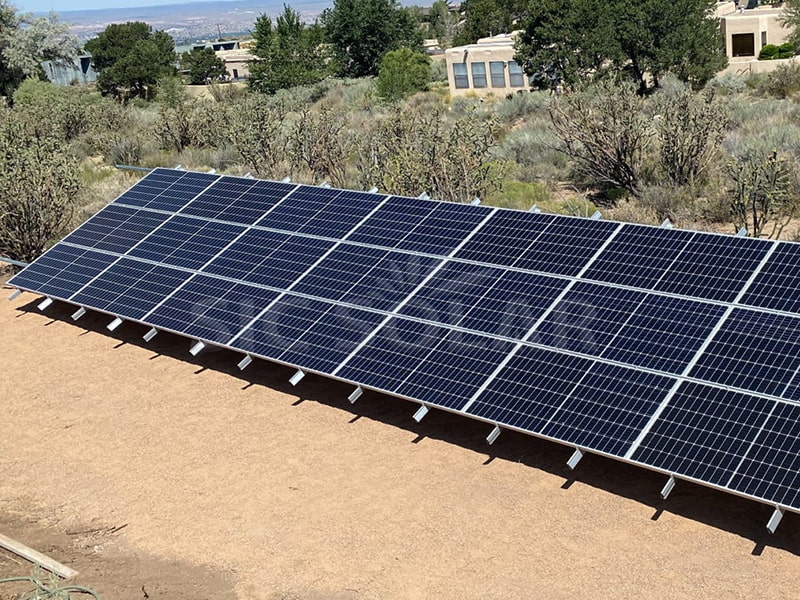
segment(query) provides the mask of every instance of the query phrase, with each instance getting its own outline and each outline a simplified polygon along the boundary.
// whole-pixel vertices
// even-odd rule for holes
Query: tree
[[[555,89],[559,85],[573,86],[587,78],[602,76],[608,71],[626,72],[637,85],[640,95],[658,86],[660,77],[669,71],[695,88],[702,86],[727,64],[718,22],[713,16],[715,0],[676,0],[670,3],[663,0],[542,0],[529,5],[529,14],[524,22],[524,30],[517,44],[517,59],[531,77],[535,87]]]
[[[395,0],[335,0],[334,7],[323,12],[321,20],[328,41],[332,46],[339,76],[349,77],[377,75],[381,58],[386,52],[404,47],[421,50],[421,36],[414,20],[407,10],[400,7]]]
[[[402,99],[415,92],[426,89],[430,79],[430,59],[424,54],[404,48],[398,50],[387,52],[384,56],[380,64],[377,86],[378,96],[393,101]]]
[[[430,25],[431,33],[437,40],[440,46],[445,47],[450,47],[453,43],[454,38],[457,25],[457,18],[451,11],[447,0],[437,0],[431,5],[428,16],[428,21]]]
[[[523,0],[465,0],[461,5],[461,10],[464,15],[464,21],[454,40],[455,45],[462,45],[474,43],[480,38],[504,33],[508,33],[517,28],[516,22],[526,14],[527,3]]]
[[[266,93],[272,94],[281,89],[316,83],[330,74],[329,64],[324,48],[324,33],[318,24],[307,26],[302,22],[300,14],[284,4],[284,12],[277,18],[274,27],[271,18],[263,14],[257,19],[253,36],[256,42],[253,52],[257,59],[251,62],[249,84],[251,88]]]
[[[15,8],[4,0],[0,0],[0,94],[9,97],[20,83],[26,78],[43,78],[44,74],[41,68],[41,62],[49,60],[61,63],[71,63],[81,48],[77,38],[68,34],[68,26],[59,22],[56,14],[35,18],[30,13],[18,14]]]
[[[133,96],[148,97],[158,79],[175,74],[175,63],[174,40],[164,31],[153,31],[150,26],[142,22],[129,22],[124,24],[112,24],[96,37],[86,43],[86,50],[92,54],[92,63],[98,74],[97,85],[103,95],[111,94],[117,96],[125,89]]]
[[[800,48],[800,0],[785,0],[783,15],[781,19],[782,23],[790,32],[788,42],[792,44],[795,49]]]
[[[40,135],[27,128],[23,120],[11,113],[4,118],[0,117],[0,253],[13,259],[28,262],[32,261],[42,254],[49,244],[63,234],[70,224],[74,213],[76,195],[79,188],[77,160],[66,152],[54,136]]]
[[[200,85],[208,83],[209,81],[218,79],[226,74],[226,68],[224,63],[214,52],[212,48],[196,48],[183,56],[183,64],[185,68],[189,70],[190,83],[194,85]]]

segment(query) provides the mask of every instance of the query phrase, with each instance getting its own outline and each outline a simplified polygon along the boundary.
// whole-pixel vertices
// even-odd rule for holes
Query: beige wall
[[[480,95],[497,95],[502,96],[522,90],[528,90],[527,76],[522,73],[520,86],[511,86],[510,70],[515,66],[513,40],[511,36],[506,35],[495,38],[485,38],[474,44],[448,49],[445,54],[450,92],[452,96],[471,94]],[[456,75],[458,69],[462,74],[460,81],[467,84],[467,87],[458,87]],[[485,86],[479,87],[484,82],[480,72],[485,72]],[[500,85],[500,68],[502,68],[502,85]],[[493,81],[492,68],[496,69]],[[466,78],[462,75],[466,70]],[[520,82],[518,75],[515,79]]]
[[[760,8],[726,15],[721,18],[721,29],[725,39],[726,53],[731,63],[750,61],[757,57],[762,47],[768,44],[780,45],[787,40],[790,30],[781,23],[780,18],[783,13],[783,9]],[[734,56],[734,36],[752,36],[753,44],[753,54],[749,56]]]
[[[249,67],[248,62],[254,58],[247,50],[231,50],[229,51],[219,51],[215,53],[225,64],[228,75],[228,77],[233,79],[238,78],[244,78],[249,77]]]

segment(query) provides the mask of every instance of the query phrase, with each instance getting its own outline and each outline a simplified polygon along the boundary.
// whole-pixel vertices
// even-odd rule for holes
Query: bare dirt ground
[[[793,598],[800,587],[800,518],[788,514],[774,537],[764,530],[771,508],[681,482],[666,503],[658,500],[664,477],[589,455],[572,474],[565,466],[570,449],[506,431],[491,448],[484,442],[489,427],[435,410],[418,425],[411,418],[415,406],[368,392],[352,407],[345,399],[351,388],[311,376],[292,389],[289,370],[258,361],[240,375],[232,352],[209,352],[191,360],[188,340],[160,334],[148,345],[140,343],[144,329],[127,323],[111,335],[103,329],[109,318],[89,314],[76,324],[68,318],[73,309],[56,303],[43,315],[35,311],[34,297],[27,294],[11,303],[0,297],[0,531],[36,546],[83,572],[78,582],[94,587],[109,599],[143,599],[142,584],[151,599],[194,598],[261,600],[452,599]],[[73,535],[75,531],[125,525],[120,531]],[[21,566],[0,557],[0,576]]]

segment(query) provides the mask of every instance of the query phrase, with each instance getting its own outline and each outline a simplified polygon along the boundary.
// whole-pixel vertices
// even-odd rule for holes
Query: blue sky
[[[18,9],[24,12],[45,12],[50,11],[61,12],[73,10],[104,9],[133,7],[138,6],[155,6],[180,3],[181,0],[64,0],[11,0],[11,3],[15,5]]]

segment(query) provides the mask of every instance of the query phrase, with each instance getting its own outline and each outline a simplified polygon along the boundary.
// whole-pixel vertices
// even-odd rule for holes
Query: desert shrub
[[[50,243],[63,234],[70,224],[75,208],[75,198],[80,186],[77,160],[70,155],[57,137],[33,133],[19,117],[7,115],[0,123],[0,253],[14,259],[29,262],[41,255]]]
[[[508,208],[527,210],[536,205],[540,207],[550,201],[550,194],[548,188],[544,184],[536,182],[506,181],[501,189],[496,190],[484,199],[484,204]]]
[[[505,175],[505,165],[493,161],[491,152],[494,145],[496,123],[473,113],[457,119],[445,119],[442,109],[424,112],[408,110],[399,111],[376,120],[370,130],[361,135],[356,153],[359,182],[365,189],[375,184],[390,193],[415,196],[423,192],[441,200],[467,202],[476,197],[485,197],[500,187]]]
[[[791,157],[781,156],[776,150],[769,153],[756,152],[740,160],[731,161],[728,170],[732,183],[730,190],[730,207],[732,220],[737,229],[746,228],[751,236],[777,238],[790,220],[797,216],[800,204],[797,167]]]
[[[430,82],[435,83],[444,82],[448,82],[447,66],[446,62],[442,60],[432,60],[430,67]]]
[[[497,103],[494,107],[495,114],[500,121],[506,123],[512,123],[536,113],[545,113],[549,100],[549,95],[545,92],[534,91],[536,92],[520,92],[512,95]]]
[[[556,132],[562,143],[560,149],[573,161],[578,174],[594,185],[602,188],[617,187],[628,191],[635,196],[640,193],[641,169],[645,152],[653,133],[649,117],[643,113],[643,101],[631,84],[605,81],[582,92],[566,95],[551,103],[549,109],[552,122]]]
[[[430,78],[430,60],[427,55],[412,50],[408,48],[402,48],[387,52],[381,59],[377,82],[377,92],[381,98],[391,101],[396,101],[407,97],[415,92],[427,89]]]
[[[727,126],[727,112],[724,105],[710,93],[695,93],[688,89],[684,89],[668,97],[660,94],[654,99],[659,118],[655,121],[657,136],[659,143],[659,163],[664,176],[669,183],[675,186],[681,186],[697,183],[703,176],[716,157]]]
[[[91,122],[91,111],[84,100],[86,95],[80,90],[75,88],[63,88],[47,82],[30,79],[24,81],[16,91],[14,95],[15,110],[27,120],[29,126],[42,135],[54,135],[65,141],[70,141],[89,130]]]
[[[709,82],[708,87],[720,93],[737,94],[743,92],[747,87],[745,77],[733,72],[728,72],[724,74],[716,77]]]
[[[758,89],[763,93],[778,98],[786,98],[800,91],[800,63],[793,62],[788,64],[779,66],[776,70],[768,74],[759,83]]]
[[[289,137],[288,148],[293,168],[306,168],[311,172],[315,184],[325,179],[337,187],[345,187],[348,148],[350,141],[347,136],[347,116],[338,111],[323,108],[318,111],[303,110],[293,124]]]

